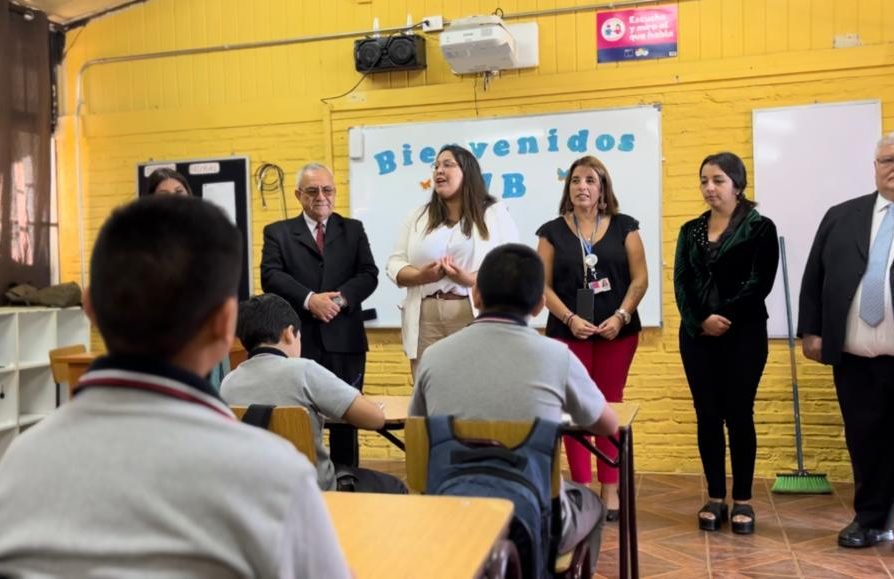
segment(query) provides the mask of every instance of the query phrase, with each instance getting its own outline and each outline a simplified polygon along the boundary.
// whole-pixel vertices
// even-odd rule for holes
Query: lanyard
[[[573,220],[581,246],[582,261],[584,288],[588,287],[587,280],[587,271],[589,267],[595,278],[595,266],[598,260],[593,250],[594,239],[599,227],[602,214],[597,211],[595,225],[592,233],[589,239],[585,239],[582,235],[576,214],[572,213]]]
[[[576,214],[572,213],[573,220],[577,233],[577,235],[580,240],[582,248],[585,254],[589,254],[593,253],[594,238],[599,227],[601,218],[601,214],[597,211],[594,230],[591,234],[589,240],[584,238],[581,233],[578,220]]]

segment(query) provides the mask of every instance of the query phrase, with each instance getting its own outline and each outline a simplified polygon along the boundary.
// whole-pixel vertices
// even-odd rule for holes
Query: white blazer
[[[495,246],[519,241],[518,229],[505,204],[497,202],[487,209],[484,215],[490,238],[486,240],[481,238],[476,227],[472,227],[473,253],[473,271],[477,272],[486,254]],[[410,256],[426,234],[427,224],[426,205],[412,211],[404,222],[393,251],[388,260],[386,270],[387,275],[396,285],[398,273],[405,267],[411,265]],[[406,355],[412,360],[417,357],[417,352],[422,296],[421,286],[407,287],[407,295],[400,305],[402,325],[402,341]]]

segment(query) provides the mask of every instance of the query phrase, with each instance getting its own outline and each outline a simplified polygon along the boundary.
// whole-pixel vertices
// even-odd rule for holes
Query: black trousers
[[[756,453],[756,435],[753,416],[753,408],[757,390],[768,357],[768,345],[766,320],[754,322],[740,322],[720,337],[700,336],[692,337],[681,327],[679,341],[682,360],[692,396],[697,419],[698,445],[710,498],[721,499],[726,497],[726,483],[725,462],[726,446],[724,424],[728,432],[733,481],[733,500],[751,500]]]
[[[852,464],[855,485],[854,506],[857,520],[862,526],[877,529],[888,529],[894,522],[890,518],[894,504],[894,440],[891,423],[894,418],[894,356],[883,356],[867,358],[844,353],[841,360],[833,369],[834,382],[844,423],[846,441]]]
[[[365,368],[366,353],[334,353],[325,351],[322,347],[318,328],[309,328],[309,335],[305,336],[302,332],[302,357],[314,360],[332,372],[341,379],[362,392]],[[330,437],[330,456],[333,463],[356,467],[359,463],[359,449],[357,431],[353,426],[332,423],[329,427]]]

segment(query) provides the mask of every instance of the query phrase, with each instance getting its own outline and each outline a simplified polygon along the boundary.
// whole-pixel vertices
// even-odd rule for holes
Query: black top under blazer
[[[822,362],[835,365],[840,361],[845,339],[847,318],[849,310],[867,267],[873,214],[878,192],[846,201],[829,209],[819,225],[807,262],[802,280],[799,305],[798,337],[808,334],[822,337]],[[894,295],[894,265],[888,275],[892,293]]]
[[[272,223],[265,227],[261,267],[261,282],[263,291],[279,295],[287,300],[298,313],[302,323],[302,342],[319,334],[324,351],[336,353],[361,353],[367,351],[368,345],[362,318],[362,302],[372,294],[378,283],[378,272],[362,222],[333,213],[328,218],[325,234],[324,251],[322,255],[302,213],[297,217]],[[311,290],[315,293],[337,291],[347,300],[348,307],[327,324],[317,319],[302,305]]]
[[[761,215],[752,207],[748,209],[735,230],[723,236],[719,247],[712,251],[707,241],[707,222],[709,211],[683,225],[678,238],[674,268],[674,283],[676,300],[682,319],[682,326],[692,337],[702,334],[701,324],[709,315],[718,314],[730,320],[733,325],[759,321],[766,323],[768,316],[765,301],[773,286],[778,265],[779,255],[776,227],[771,220]]]

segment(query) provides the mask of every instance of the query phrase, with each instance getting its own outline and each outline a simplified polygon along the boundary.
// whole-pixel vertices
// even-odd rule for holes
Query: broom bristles
[[[777,478],[770,492],[779,493],[802,494],[831,494],[833,490],[824,473],[814,473],[800,472],[796,471],[791,473],[778,473]]]

